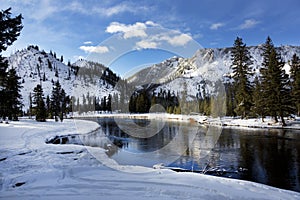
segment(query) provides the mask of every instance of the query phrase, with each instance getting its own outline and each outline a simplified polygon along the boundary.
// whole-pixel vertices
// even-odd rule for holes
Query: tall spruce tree
[[[6,102],[8,110],[7,111],[8,119],[11,120],[18,120],[18,116],[21,112],[22,103],[21,101],[22,97],[20,93],[20,89],[22,88],[20,80],[21,79],[17,74],[15,69],[13,68],[9,70],[7,76],[7,86],[5,90],[6,92],[7,102]]]
[[[261,81],[260,83],[259,77],[256,77],[254,81],[253,101],[253,104],[252,109],[253,115],[257,115],[261,117],[263,121],[266,114],[266,108],[264,106],[264,99],[262,93],[263,93],[262,86]]]
[[[44,99],[43,90],[41,86],[41,85],[38,84],[34,89],[33,92],[33,106],[34,112],[36,116],[36,121],[45,122],[46,120],[46,111]]]
[[[58,121],[58,116],[60,119],[60,121],[63,121],[67,108],[70,102],[69,97],[70,96],[66,96],[64,89],[62,89],[60,84],[58,80],[54,84],[51,97],[51,101],[50,105],[52,114],[49,115],[53,117],[55,117],[55,121]]]
[[[300,60],[299,58],[295,53],[292,58],[291,65],[290,73],[291,77],[292,96],[292,97],[297,115],[300,116]]]
[[[57,80],[54,85],[52,90],[51,101],[51,109],[52,107],[51,111],[53,112],[53,116],[55,117],[55,121],[58,121],[58,116],[60,115],[61,109],[61,86],[58,80]]]
[[[6,95],[8,94],[7,87],[8,86],[7,81],[8,76],[7,78],[8,72],[7,70],[8,66],[8,62],[1,56],[2,52],[6,50],[17,38],[20,34],[20,32],[23,28],[22,23],[22,16],[21,14],[15,17],[11,17],[11,8],[8,8],[8,9],[0,11],[0,117],[4,118],[7,117],[8,111],[11,109],[9,105],[7,105],[8,99],[9,97]]]
[[[281,60],[281,56],[277,53],[272,41],[270,37],[268,37],[265,44],[263,46],[263,61],[261,71],[261,79],[262,93],[263,101],[261,102],[266,109],[266,112],[275,119],[275,122],[278,122],[278,116],[280,116],[283,125],[285,126],[284,115],[291,113],[292,109],[292,103],[289,86],[289,80],[288,76],[283,68],[284,64],[285,63]]]
[[[251,73],[251,69],[250,67],[252,63],[249,52],[246,46],[247,45],[243,43],[242,38],[237,37],[234,43],[234,45],[232,51],[232,67],[231,65],[234,75],[233,77],[234,81],[234,95],[236,102],[236,106],[235,112],[243,118],[247,116],[250,112],[250,109],[252,105],[251,92],[252,94],[252,87],[250,82],[249,79],[252,74]]]
[[[67,97],[65,92],[64,89],[61,89],[60,94],[60,112],[59,116],[61,121],[62,122],[64,118],[64,114],[66,113],[67,101]]]

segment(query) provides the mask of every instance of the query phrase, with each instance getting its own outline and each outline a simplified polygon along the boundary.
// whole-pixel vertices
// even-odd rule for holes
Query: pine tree
[[[52,72],[52,65],[49,59],[47,59],[48,67]]]
[[[45,71],[43,74],[43,82],[47,81],[46,80]]]
[[[284,64],[281,59],[280,55],[277,53],[270,37],[268,37],[263,47],[263,66],[261,69],[261,75],[262,93],[263,101],[261,102],[266,109],[267,114],[271,115],[275,120],[275,122],[279,122],[277,116],[281,116],[282,123],[285,127],[284,115],[291,113],[292,109],[291,107],[292,103],[291,98],[289,87],[290,83],[288,77],[283,68]]]
[[[47,95],[46,100],[46,107],[47,117],[49,117],[50,119],[54,116],[52,116],[51,105],[51,101],[49,95]]]
[[[41,85],[38,84],[34,89],[33,92],[33,106],[34,112],[36,116],[36,121],[45,122],[46,120],[46,111],[43,94],[43,90],[41,86]]]
[[[60,94],[60,118],[61,122],[62,122],[64,118],[64,114],[66,113],[67,103],[67,97],[65,92],[64,89],[61,89]]]
[[[60,84],[58,80],[57,80],[54,86],[53,86],[51,98],[51,102],[50,107],[51,105],[51,111],[53,114],[55,118],[55,121],[58,121],[58,117],[60,118],[61,122],[62,122],[66,113],[66,110],[70,102],[69,98],[66,94],[64,90],[65,89],[62,89]]]
[[[59,121],[58,120],[57,116],[58,117],[61,110],[60,108],[62,107],[60,105],[61,101],[61,94],[60,96],[61,90],[61,86],[58,80],[54,83],[56,84],[53,86],[51,98],[51,106],[53,114],[55,118],[55,121]]]
[[[11,18],[11,8],[7,8],[9,9],[3,10],[0,13],[0,25],[1,23],[0,30],[0,42],[1,40],[0,47],[0,52],[5,51],[7,48],[9,46],[15,41],[20,34],[20,32],[22,29],[23,28],[22,23],[22,16],[21,14],[13,18]]]
[[[79,114],[81,113],[81,109],[79,97],[77,99],[77,103],[76,104],[77,110]],[[73,108],[73,110],[74,110],[74,109]]]
[[[29,114],[30,120],[32,115],[33,110],[33,106],[32,95],[30,91],[29,96]]]
[[[237,106],[235,110],[238,115],[241,115],[242,118],[246,117],[250,112],[250,110],[252,103],[251,95],[252,91],[252,87],[250,82],[249,79],[252,74],[251,75],[251,70],[250,66],[252,63],[249,52],[246,46],[243,42],[241,38],[237,37],[237,38],[234,43],[234,46],[232,50],[232,68],[234,75],[233,77],[234,81],[234,95],[236,102]]]
[[[236,113],[234,111],[235,106],[234,91],[233,84],[231,83],[227,83],[225,84],[226,94],[226,115],[229,116],[236,116]]]
[[[264,99],[262,94],[263,92],[262,88],[262,84],[260,82],[258,77],[256,77],[254,81],[254,85],[253,100],[253,105],[252,107],[253,115],[259,115],[262,119],[263,121],[266,114],[266,108],[264,103]]]
[[[135,113],[136,111],[136,103],[137,99],[134,93],[133,95],[131,95],[129,103],[129,112],[131,113]]]
[[[300,60],[299,58],[295,53],[292,58],[291,64],[291,68],[290,72],[291,78],[292,96],[293,101],[294,103],[296,112],[299,117],[300,115]]]
[[[82,103],[80,108],[81,112],[86,112],[87,111],[87,107],[86,98],[84,94],[82,96]]]
[[[6,92],[7,102],[8,116],[9,120],[18,120],[18,114],[21,113],[22,101],[21,103],[22,96],[21,98],[20,90],[22,87],[20,81],[21,77],[17,76],[16,70],[13,68],[9,70],[7,76],[7,86],[5,90]]]
[[[12,18],[11,15],[11,8],[8,8],[8,9],[0,11],[0,117],[4,118],[7,117],[8,110],[10,109],[8,105],[7,104],[8,100],[7,91],[8,82],[7,77],[8,71],[7,73],[8,63],[2,56],[2,52],[6,50],[17,38],[20,34],[20,32],[23,28],[22,23],[22,16],[21,14],[17,16]],[[14,83],[17,84],[19,83]]]
[[[110,113],[112,110],[112,98],[111,94],[109,94],[108,99],[107,105],[107,109]]]

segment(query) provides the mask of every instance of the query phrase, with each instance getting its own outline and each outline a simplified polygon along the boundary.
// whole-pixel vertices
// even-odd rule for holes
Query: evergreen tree
[[[79,114],[81,113],[81,109],[79,97],[77,99],[76,107],[77,105],[77,110]],[[74,110],[74,109],[73,108],[73,110]]]
[[[252,87],[250,82],[249,79],[251,75],[251,71],[250,66],[252,63],[248,49],[246,48],[246,44],[243,43],[242,38],[237,37],[237,38],[234,43],[234,46],[232,50],[232,68],[234,75],[233,77],[234,81],[234,95],[236,102],[237,106],[235,110],[238,115],[241,115],[242,118],[246,117],[250,112],[250,110],[252,103],[251,95],[252,91]]]
[[[143,90],[142,92],[138,94],[136,101],[136,112],[141,113],[147,113],[149,112],[150,104],[150,103],[147,96],[147,92]]]
[[[112,110],[112,98],[111,94],[109,94],[108,99],[107,105],[107,109],[110,113]]]
[[[8,71],[7,73],[8,63],[2,56],[2,52],[6,50],[17,38],[20,34],[20,32],[23,28],[22,23],[22,16],[21,14],[17,16],[12,18],[11,15],[11,8],[8,8],[8,9],[0,11],[0,117],[4,118],[7,117],[8,110],[10,109],[8,104],[7,106],[8,99],[7,92],[7,81],[8,83],[7,77]],[[12,83],[15,84],[19,84],[17,83]],[[17,86],[12,86],[15,87]]]
[[[8,116],[9,120],[18,120],[18,114],[21,113],[22,101],[21,103],[22,96],[21,98],[20,90],[22,87],[20,81],[21,78],[18,75],[17,77],[16,70],[13,68],[9,70],[7,76],[7,86],[5,90],[6,91],[7,103],[6,101],[7,106]]]
[[[53,86],[51,98],[51,105],[53,114],[55,118],[55,121],[58,121],[58,118],[57,117],[59,116],[61,109],[60,110],[61,106],[60,107],[61,103],[61,94],[60,96],[61,90],[61,86],[58,80],[54,83],[56,84]]]
[[[33,106],[32,95],[30,91],[29,96],[29,117],[31,118],[33,110]]]
[[[64,114],[66,113],[67,103],[68,103],[67,101],[67,97],[65,92],[64,89],[61,89],[60,94],[60,118],[61,122],[62,122],[64,118]]]
[[[52,65],[49,59],[47,59],[48,67],[52,72]]]
[[[50,119],[54,116],[52,116],[51,105],[51,101],[49,95],[47,95],[46,100],[46,107],[47,117],[49,117]]]
[[[86,98],[84,94],[83,93],[82,99],[82,103],[80,111],[81,109],[81,112],[86,112],[87,110]]]
[[[271,115],[275,120],[275,122],[279,122],[277,116],[281,116],[282,123],[285,127],[284,115],[291,113],[292,109],[291,105],[292,105],[291,97],[289,87],[289,81],[288,76],[283,68],[284,64],[281,59],[279,54],[277,53],[270,37],[268,37],[263,47],[263,65],[261,69],[261,75],[262,93],[263,101],[261,102],[266,109],[267,114]]]
[[[46,80],[45,71],[43,74],[43,82],[47,81]]]
[[[137,99],[134,93],[133,95],[131,95],[129,103],[129,112],[131,113],[135,113],[136,111],[136,103]]]
[[[253,105],[252,107],[253,115],[259,114],[257,115],[261,116],[262,120],[264,120],[264,118],[266,115],[266,107],[263,105],[265,105],[264,100],[262,93],[263,93],[262,84],[260,82],[258,77],[256,77],[254,81],[254,85],[253,100]]]
[[[45,122],[46,120],[46,111],[43,94],[43,90],[41,86],[41,85],[38,84],[34,89],[33,92],[33,106],[34,112],[36,116],[36,121]]]
[[[0,47],[0,52],[5,51],[7,48],[9,46],[15,41],[20,34],[20,32],[22,29],[23,28],[22,23],[22,16],[21,14],[13,18],[11,18],[11,8],[7,8],[9,9],[3,10],[0,13],[0,42],[1,40]]]
[[[70,102],[69,97],[67,97],[65,92],[64,89],[62,89],[60,84],[58,80],[57,80],[54,86],[53,86],[51,98],[51,105],[50,103],[51,108],[51,112],[52,112],[55,118],[55,121],[58,121],[58,116],[62,122],[64,118],[65,113],[66,115],[66,110]]]
[[[292,58],[291,65],[291,71],[290,69],[291,78],[292,96],[295,107],[296,112],[299,117],[300,115],[300,60],[299,58],[295,53]]]
[[[234,110],[235,106],[234,89],[233,84],[231,83],[227,83],[226,85],[225,83],[226,95],[226,115],[229,116],[236,116],[236,114]]]

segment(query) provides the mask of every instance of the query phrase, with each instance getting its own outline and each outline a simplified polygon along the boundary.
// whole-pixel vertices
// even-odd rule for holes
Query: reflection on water
[[[102,129],[88,137],[98,137],[94,135],[104,135],[108,141],[102,138],[106,145],[110,142],[109,147],[108,155],[121,164],[141,165],[151,167],[155,164],[162,163],[169,167],[178,167],[197,172],[214,175],[234,178],[253,181],[300,192],[300,132],[289,130],[263,130],[257,129],[253,130],[245,129],[222,129],[215,127],[207,128],[186,123],[172,122],[166,122],[161,131],[149,138],[138,138],[127,134],[120,129],[113,119],[98,119]],[[150,122],[141,120],[135,123],[146,127]],[[121,127],[126,125],[128,119],[124,119]],[[100,140],[98,138],[90,139],[91,141]]]

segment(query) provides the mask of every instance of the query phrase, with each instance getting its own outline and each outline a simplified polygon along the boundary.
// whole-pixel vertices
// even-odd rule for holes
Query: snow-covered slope
[[[76,78],[74,82],[72,95],[77,99],[77,98],[81,99],[83,95],[87,96],[87,93],[90,97],[93,96],[103,98],[105,95],[106,97],[110,94],[112,95],[120,92],[114,87],[120,78],[108,68],[101,64],[89,61],[83,60],[79,60],[71,65],[79,67],[79,68],[76,74]]]
[[[80,98],[85,95],[93,96],[101,98],[110,94],[121,93],[116,89],[115,85],[118,80],[117,76],[103,65],[84,60],[79,60],[70,66],[66,65],[54,57],[52,53],[46,53],[33,46],[27,48],[19,51],[7,58],[10,66],[16,68],[17,73],[21,78],[23,88],[21,89],[24,105],[23,110],[27,110],[29,106],[29,94],[37,84],[41,84],[43,88],[45,97],[51,95],[53,84],[58,80],[68,95]],[[138,72],[129,78],[128,82],[136,86],[147,85],[151,83],[157,88],[153,89],[157,92],[162,89],[166,91],[169,90],[179,95],[186,93],[186,100],[192,100],[198,95],[202,95],[204,87],[206,93],[213,94],[220,92],[220,88],[216,89],[216,84],[222,82],[231,81],[232,70],[231,69],[231,52],[232,48],[220,48],[216,49],[200,49],[190,58],[174,57],[144,69]],[[257,76],[263,59],[261,55],[262,51],[261,45],[257,46],[248,47],[253,62],[252,69]],[[294,53],[300,56],[300,47],[290,46],[282,46],[277,48],[283,59],[286,63],[284,68],[289,72],[289,66],[288,62]]]
[[[21,94],[23,99],[24,109],[25,111],[29,106],[29,93],[33,93],[33,88],[38,84],[42,85],[45,97],[48,95],[50,96],[52,91],[53,82],[59,81],[67,94],[71,94],[73,86],[73,82],[75,78],[74,70],[64,64],[49,54],[39,50],[32,46],[27,47],[29,48],[18,51],[9,57],[8,58],[9,68],[15,68],[18,74],[21,78],[22,85]]]
[[[216,88],[215,84],[219,81],[225,82],[230,80],[232,74],[231,65],[231,52],[232,48],[223,48],[213,49],[207,48],[209,49],[200,49],[190,58],[179,58],[175,57],[149,67],[138,72],[129,79],[134,85],[139,85],[144,84],[155,83],[159,85],[156,91],[159,91],[160,89],[174,91],[175,93],[180,95],[184,90],[187,90],[188,99],[192,99],[199,95],[200,89],[205,85],[206,92],[213,94]],[[248,47],[253,63],[251,67],[253,72],[256,76],[259,75],[261,64],[263,60],[262,55],[262,45],[256,46]],[[286,62],[284,68],[288,74],[290,67],[288,63],[294,54],[300,55],[300,47],[292,46],[282,46],[277,48],[277,50],[281,55],[283,61]]]
[[[55,58],[53,53],[46,53],[44,50],[40,51],[37,46],[29,46],[28,48],[18,51],[7,58],[10,68],[15,68],[18,74],[21,78],[22,86],[21,93],[23,100],[24,107],[22,109],[26,111],[29,107],[29,96],[33,91],[34,87],[38,84],[41,84],[44,92],[45,98],[48,94],[50,98],[54,82],[58,80],[65,91],[67,95],[78,97],[86,96],[88,92],[90,96],[102,97],[115,92],[112,82],[114,81],[109,82],[106,77],[107,74],[112,72],[101,64],[89,62],[84,60],[80,60],[69,66],[60,61],[59,59]]]

